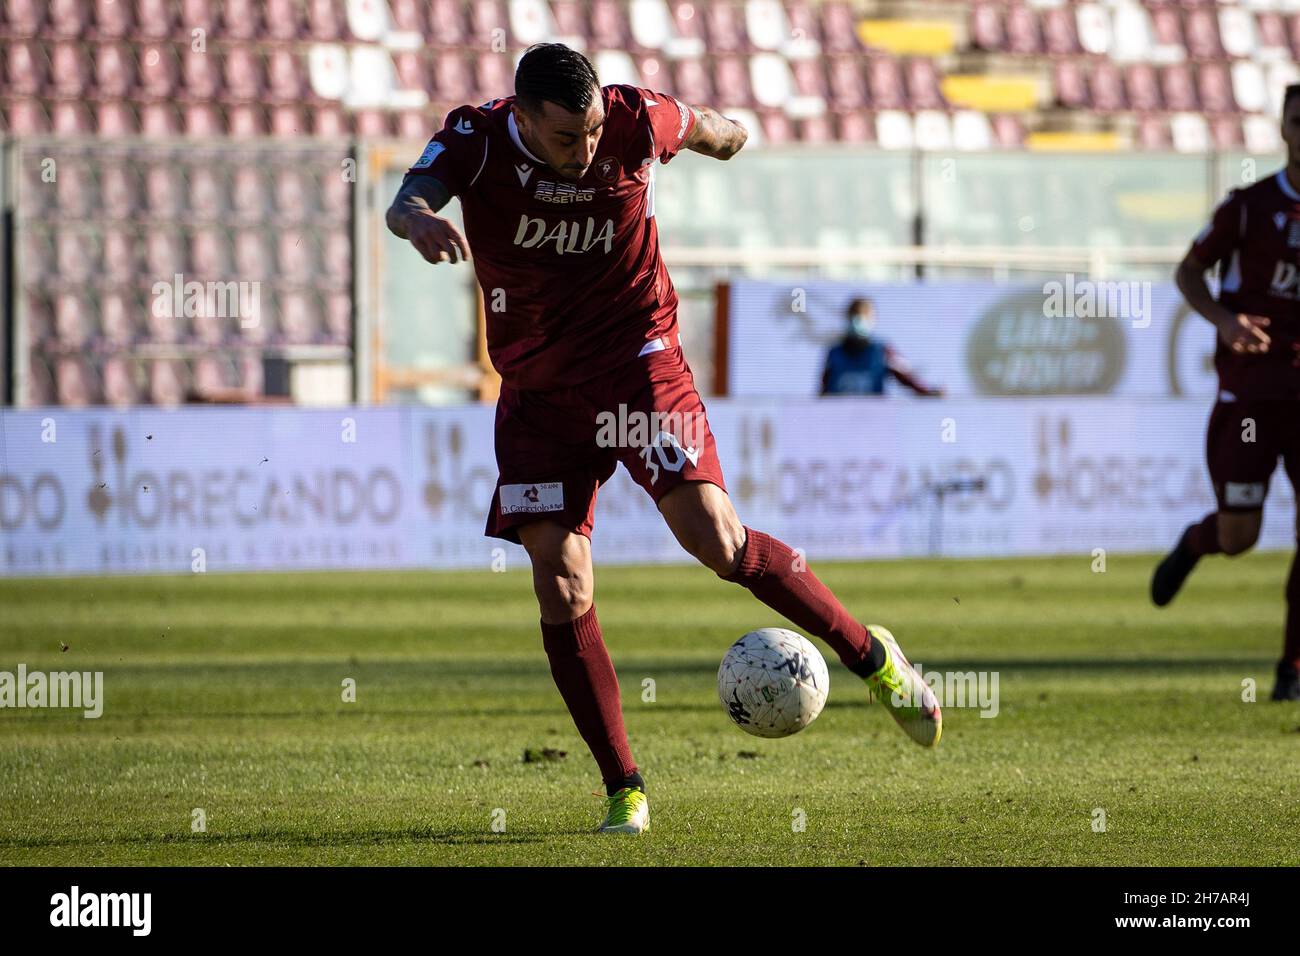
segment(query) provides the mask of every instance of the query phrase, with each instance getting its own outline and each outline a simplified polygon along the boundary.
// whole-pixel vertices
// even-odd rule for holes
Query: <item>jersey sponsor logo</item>
[[[614,238],[614,224],[612,219],[605,219],[603,225],[598,226],[595,217],[586,217],[585,223],[581,220],[561,220],[552,224],[541,218],[522,215],[512,244],[528,249],[544,249],[553,245],[556,254],[583,253],[599,247],[605,254],[611,251]]]
[[[1263,506],[1265,492],[1265,484],[1261,482],[1249,483],[1226,482],[1224,488],[1224,505],[1231,507],[1250,507]]]
[[[502,485],[500,489],[500,511],[502,515],[562,511],[564,506],[562,482],[546,482]]]
[[[520,182],[521,187],[526,187],[528,180],[531,176],[532,168],[528,163],[521,163],[515,166],[515,170]]]
[[[1300,270],[1294,262],[1282,261],[1277,261],[1270,285],[1270,294],[1280,298],[1284,298],[1293,300],[1300,299]]]
[[[613,183],[617,181],[621,173],[621,166],[618,160],[614,157],[604,157],[597,161],[594,167],[598,178],[609,183]]]
[[[457,122],[453,128],[456,132],[465,135],[473,133],[473,129],[472,125],[468,119],[462,118]]]
[[[570,204],[588,202],[594,200],[595,188],[580,189],[572,184],[563,182],[558,183],[541,179],[536,185],[533,198],[540,201],[555,204]]]
[[[445,146],[439,142],[431,141],[427,146],[417,161],[412,167],[414,169],[421,169],[430,167],[439,154],[445,150]]]

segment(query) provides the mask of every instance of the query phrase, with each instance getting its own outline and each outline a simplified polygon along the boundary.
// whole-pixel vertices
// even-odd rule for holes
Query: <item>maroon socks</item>
[[[745,526],[747,537],[739,566],[731,574],[722,577],[747,588],[763,603],[805,631],[827,642],[838,655],[842,663],[859,676],[868,676],[884,665],[884,649],[871,641],[866,628],[855,619],[807,566],[802,557],[780,540]]]
[[[618,785],[631,778],[640,781],[630,750],[622,716],[618,681],[604,642],[593,604],[584,614],[572,621],[562,624],[541,623],[544,648],[549,659],[552,676],[580,734],[592,752],[607,788]]]

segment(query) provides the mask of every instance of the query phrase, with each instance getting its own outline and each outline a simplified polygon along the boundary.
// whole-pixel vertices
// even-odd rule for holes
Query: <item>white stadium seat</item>
[[[915,147],[915,140],[912,119],[907,112],[899,110],[884,110],[876,115],[876,141],[881,148],[889,150],[909,150]]]
[[[781,50],[789,38],[790,31],[785,12],[779,0],[747,0],[745,7],[745,15],[746,29],[752,43],[758,50],[772,51]]]
[[[955,148],[964,151],[982,151],[991,149],[993,144],[992,129],[985,113],[973,110],[960,110],[955,112],[952,118],[952,137]]]
[[[1210,138],[1208,126],[1204,117],[1194,113],[1176,113],[1171,118],[1171,130],[1174,149],[1179,152],[1192,153],[1204,153],[1210,148]]]
[[[794,84],[789,65],[779,53],[758,53],[749,58],[749,65],[751,85],[755,101],[761,106],[776,108],[785,106],[792,96]]]
[[[555,32],[554,24],[549,7],[544,0],[509,0],[508,12],[511,31],[515,41],[524,46],[552,40]]]

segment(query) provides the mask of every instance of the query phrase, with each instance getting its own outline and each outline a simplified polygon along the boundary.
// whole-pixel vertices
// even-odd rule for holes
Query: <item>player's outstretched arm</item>
[[[1175,273],[1176,284],[1190,306],[1214,325],[1220,338],[1228,348],[1237,353],[1258,353],[1267,351],[1271,341],[1264,329],[1271,323],[1267,317],[1235,313],[1221,305],[1214,299],[1205,280],[1205,275],[1208,265],[1189,252],[1183,259]]]
[[[454,263],[469,258],[468,244],[454,224],[435,214],[450,201],[451,195],[442,183],[430,176],[413,176],[408,174],[386,214],[386,223],[389,230],[400,238],[409,240],[428,262],[435,264],[445,261]]]
[[[724,117],[714,109],[706,106],[691,106],[696,118],[695,125],[681,145],[685,148],[718,159],[727,160],[736,154],[745,144],[748,134],[746,129],[739,123]]]

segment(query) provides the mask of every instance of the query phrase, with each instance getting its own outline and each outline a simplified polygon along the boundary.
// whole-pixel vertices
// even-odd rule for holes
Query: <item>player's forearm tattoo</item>
[[[685,148],[719,159],[725,160],[736,154],[745,144],[748,134],[746,129],[738,123],[724,117],[714,109],[706,106],[692,106],[696,116],[696,125],[684,144]]]
[[[408,239],[406,225],[408,217],[413,214],[427,214],[437,212],[450,201],[451,195],[445,186],[435,178],[428,176],[413,176],[408,174],[386,214],[386,224],[391,232],[402,239]]]

